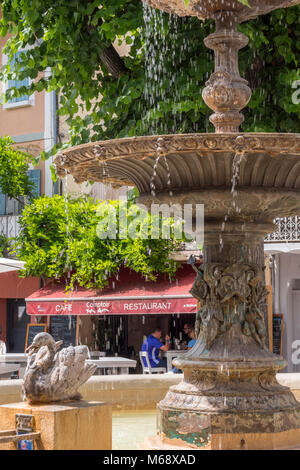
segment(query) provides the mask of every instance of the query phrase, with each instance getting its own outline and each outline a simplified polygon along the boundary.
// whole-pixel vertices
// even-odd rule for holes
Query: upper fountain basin
[[[240,134],[183,134],[137,137],[87,143],[67,149],[55,157],[56,173],[63,177],[68,173],[73,175],[76,182],[93,181],[106,181],[116,186],[133,185],[138,188],[140,195],[139,201],[148,205],[152,202],[193,203],[205,203],[205,217],[223,217],[232,205],[232,194],[233,160],[237,153],[245,153],[240,165],[237,186],[237,200],[240,210],[238,217],[246,217],[250,216],[261,217],[270,221],[276,217],[295,215],[300,214],[300,134],[242,133]],[[154,178],[154,165],[158,150],[165,152],[159,159]],[[151,183],[154,183],[155,195],[151,194]],[[173,194],[172,199],[169,194],[171,189]]]
[[[248,1],[250,8],[237,0],[190,0],[186,8],[184,0],[147,0],[147,3],[151,6],[166,12],[169,13],[174,13],[180,16],[195,16],[203,20],[211,18],[214,19],[218,19],[219,14],[227,11],[233,13],[238,23],[255,18],[260,15],[266,14],[276,9],[289,7],[299,4],[300,0],[250,0]]]

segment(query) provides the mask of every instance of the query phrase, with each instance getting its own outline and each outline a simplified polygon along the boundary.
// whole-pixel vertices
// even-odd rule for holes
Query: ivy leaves
[[[213,69],[213,56],[203,43],[204,38],[212,32],[213,24],[208,21],[203,23],[194,18],[177,18],[175,39],[169,14],[154,13],[153,21],[157,26],[158,18],[162,19],[163,45],[157,44],[154,49],[153,61],[162,65],[166,79],[161,82],[162,94],[154,96],[151,104],[145,97],[145,90],[148,85],[145,71],[146,61],[145,23],[143,17],[143,5],[141,0],[91,0],[83,2],[79,0],[3,0],[0,33],[3,37],[10,33],[5,50],[10,56],[20,48],[26,49],[20,58],[16,72],[20,80],[29,77],[33,80],[27,92],[57,90],[60,98],[60,113],[66,116],[70,131],[70,144],[75,145],[83,142],[154,133],[177,132],[212,132],[213,128],[208,119],[210,112],[200,96],[207,79]],[[300,79],[299,62],[300,36],[300,5],[290,8],[278,10],[241,25],[239,29],[249,37],[249,45],[240,51],[240,73],[249,81],[253,94],[249,106],[244,112],[246,119],[242,126],[243,131],[299,132],[300,106],[292,102],[293,84]],[[125,66],[115,78],[109,71],[107,61],[103,61],[103,54],[113,43],[116,48],[119,43],[126,45],[126,55],[122,58]],[[8,65],[2,72],[2,79],[9,78],[11,72]],[[51,76],[41,74],[51,66]],[[7,99],[12,94],[8,90]]]
[[[5,234],[0,233],[0,257],[8,257],[11,249],[11,239],[10,239],[4,235]]]
[[[299,58],[299,50],[297,50],[297,43],[300,38],[300,24],[299,20],[300,6],[278,10],[249,22],[243,24],[238,28],[250,38],[248,48],[240,51],[240,66],[242,73],[249,82],[253,91],[251,100],[248,106],[243,112],[245,116],[245,121],[242,126],[244,131],[291,132],[299,132],[300,105],[293,102],[293,92],[294,85],[300,77]]]

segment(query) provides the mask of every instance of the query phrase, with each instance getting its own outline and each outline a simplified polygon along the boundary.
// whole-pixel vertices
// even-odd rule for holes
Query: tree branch
[[[101,59],[103,63],[114,78],[118,78],[122,75],[128,71],[128,70],[125,65],[123,59],[121,58],[116,50],[113,45],[111,45],[103,51],[101,55]]]
[[[104,49],[100,57],[103,63],[108,70],[114,78],[118,78],[122,75],[128,71],[123,60],[120,56],[112,44],[110,46]],[[98,19],[97,26],[92,25],[89,21],[89,17],[85,17],[85,22],[86,30],[89,32],[99,27],[103,24],[103,20],[100,18]],[[94,12],[98,11],[97,7]]]

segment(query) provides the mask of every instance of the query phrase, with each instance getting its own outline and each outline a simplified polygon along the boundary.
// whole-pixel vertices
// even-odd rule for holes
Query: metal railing
[[[296,242],[300,242],[300,216],[293,216],[295,217],[276,218],[274,222],[277,224],[278,228],[274,233],[268,235],[265,239],[265,243],[277,243]],[[4,216],[0,216],[0,233],[4,234],[7,238],[15,237],[19,234],[20,228],[18,221],[19,221],[19,216],[15,215],[8,215]],[[181,248],[182,250],[193,251],[199,249],[194,241],[190,243],[183,243]]]
[[[268,235],[265,239],[265,243],[279,243],[296,242],[300,242],[300,216],[293,216],[295,217],[276,218],[274,222],[279,226],[277,231],[273,233]]]
[[[291,243],[300,242],[300,216],[277,218],[273,222],[277,224],[278,229],[273,233],[268,235],[265,239],[265,243]],[[190,243],[182,243],[180,249],[186,251],[192,251],[197,250],[197,244],[194,242]]]
[[[4,216],[0,216],[0,234],[4,234],[6,237],[10,238],[15,237],[19,234],[20,228],[18,221],[19,221],[19,216],[15,215],[6,215]]]

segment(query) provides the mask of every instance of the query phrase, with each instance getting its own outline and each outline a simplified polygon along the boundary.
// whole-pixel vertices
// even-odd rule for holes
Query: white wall
[[[274,313],[281,313],[284,315],[285,325],[283,341],[283,353],[284,357],[288,362],[288,368],[284,371],[293,372],[300,371],[299,367],[292,364],[291,358],[293,350],[292,349],[292,344],[294,340],[299,339],[300,327],[298,324],[298,318],[300,321],[300,304],[297,311],[297,298],[300,302],[300,297],[297,292],[292,290],[295,279],[300,279],[300,254],[290,253],[281,253],[276,255],[279,262],[279,301],[278,303],[279,311],[274,311]]]
[[[45,152],[50,151],[56,142],[56,119],[55,112],[56,114],[55,92],[51,91],[52,92],[45,92],[45,96],[44,101],[45,104],[44,109],[44,126]],[[45,162],[45,195],[51,197],[53,194],[53,184],[50,167],[53,162],[53,157],[49,157]],[[48,68],[45,73],[46,78],[51,75],[51,70]]]

